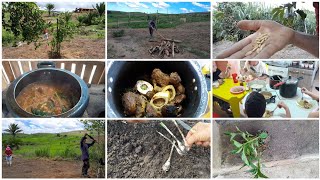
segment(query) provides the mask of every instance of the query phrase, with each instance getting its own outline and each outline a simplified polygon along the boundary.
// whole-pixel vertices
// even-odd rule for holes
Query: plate
[[[296,103],[297,103],[298,106],[304,109],[312,109],[313,107],[313,103],[309,100],[302,100],[299,98]],[[305,101],[306,102],[310,105],[309,108],[306,108],[304,105],[304,103],[303,105],[301,101]]]
[[[231,93],[234,94],[240,94],[244,92],[245,90],[246,89],[242,86],[234,86],[236,87],[232,87],[230,90]]]

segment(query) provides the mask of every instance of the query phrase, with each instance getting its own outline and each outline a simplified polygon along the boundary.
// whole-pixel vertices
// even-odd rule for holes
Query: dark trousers
[[[150,36],[153,36],[153,31],[155,30],[151,27],[149,27],[149,30]]]
[[[85,159],[87,160],[83,160],[82,173],[82,175],[88,175],[88,169],[90,168],[89,159]]]

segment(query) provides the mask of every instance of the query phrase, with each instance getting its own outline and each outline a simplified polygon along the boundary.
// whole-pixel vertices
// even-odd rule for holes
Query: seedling
[[[178,128],[178,130],[180,134],[181,135],[185,145],[187,145],[187,142],[185,137],[183,133],[179,127],[176,121],[174,120],[172,120],[177,128]],[[189,151],[190,149],[191,148],[186,146],[186,150]]]
[[[174,147],[175,147],[175,143],[177,142],[173,141],[171,149],[169,156],[169,157],[165,163],[162,167],[162,168],[165,172],[169,171],[171,162],[170,163],[172,155]]]
[[[262,148],[268,135],[267,132],[260,132],[256,135],[249,134],[251,133],[245,132],[241,131],[238,127],[236,127],[237,131],[235,132],[225,132],[225,136],[226,135],[230,136],[230,141],[233,145],[236,148],[230,152],[233,154],[239,154],[244,164],[240,169],[246,166],[250,167],[251,168],[248,172],[252,173],[253,176],[254,174],[254,178],[269,178],[261,172],[261,158],[263,149]],[[240,136],[241,140],[242,141],[236,141],[235,138]]]
[[[172,144],[174,144],[174,146],[176,149],[179,155],[184,155],[184,154],[180,149],[180,148],[175,145],[176,144],[172,142],[175,142],[171,140],[167,137],[161,133],[157,131],[157,133],[163,137],[167,140]]]

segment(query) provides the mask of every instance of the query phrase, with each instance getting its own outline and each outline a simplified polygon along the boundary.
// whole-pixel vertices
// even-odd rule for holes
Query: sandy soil
[[[270,59],[317,59],[313,55],[297,47],[290,45],[273,55]],[[213,56],[214,58],[223,51],[227,49],[233,45],[234,43],[235,42],[227,41],[219,41],[221,42],[214,43],[213,46]]]
[[[206,59],[210,58],[210,22],[201,22],[199,23],[189,23],[179,26],[175,28],[165,29],[159,29],[158,32],[163,36],[167,38],[182,40],[183,42],[178,44],[179,48],[184,52],[174,55],[176,59],[199,59],[201,58]],[[119,29],[108,29],[108,54],[108,58],[115,59],[146,59],[159,58],[156,56],[151,56],[148,51],[151,46],[155,46],[160,44],[161,38],[156,32],[154,40],[159,42],[149,42],[149,33],[147,28],[142,29],[125,29],[125,35],[122,37],[114,38],[111,34]]]
[[[82,163],[81,161],[75,162],[77,161],[56,161],[44,159],[25,159],[18,156],[14,156],[13,160],[13,164],[10,168],[3,159],[2,164],[2,177],[5,178],[81,178],[81,173]]]
[[[74,39],[62,43],[61,51],[62,53],[62,59],[105,59],[105,39],[100,39],[96,40],[78,37],[75,37]],[[33,43],[28,45],[24,42],[23,45],[19,47],[3,47],[2,53],[3,55],[3,59],[49,59],[49,52],[51,48],[44,44],[35,50]]]
[[[191,148],[187,155],[181,156],[174,150],[171,160],[171,167],[169,171],[165,173],[162,169],[162,166],[168,158],[172,145],[155,131],[159,131],[171,138],[169,134],[159,125],[159,121],[150,121],[146,123],[130,124],[126,124],[121,121],[112,120],[114,121],[108,121],[107,148],[108,153],[107,155],[108,159],[107,176],[109,178],[210,178],[210,148],[196,147]],[[173,133],[181,140],[181,137],[176,127],[169,121],[163,121]],[[187,122],[190,126],[198,121],[189,121]],[[187,131],[183,130],[185,135]]]

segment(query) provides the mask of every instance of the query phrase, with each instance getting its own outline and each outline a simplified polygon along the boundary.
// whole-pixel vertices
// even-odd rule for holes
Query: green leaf
[[[244,140],[248,141],[247,136],[246,138],[246,133],[242,132],[241,135]]]
[[[259,137],[262,139],[266,139],[268,136],[269,135],[265,132],[261,132],[263,133],[259,134]]]
[[[246,147],[242,148],[244,149],[242,153],[242,154],[241,158],[244,163],[249,166],[250,166],[250,164],[245,153]]]
[[[232,144],[238,148],[239,148],[243,145],[235,140],[231,141],[234,143]]]

